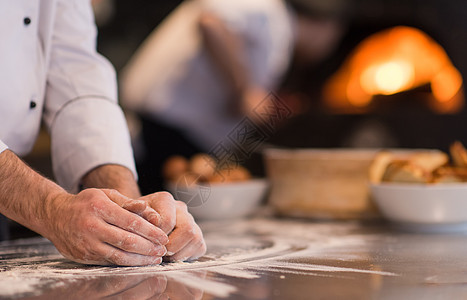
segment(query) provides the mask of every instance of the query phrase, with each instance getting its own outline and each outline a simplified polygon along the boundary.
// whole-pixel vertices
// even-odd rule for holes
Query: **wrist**
[[[40,207],[39,207],[37,216],[33,216],[34,219],[31,222],[32,226],[35,226],[34,230],[46,238],[50,239],[54,232],[58,232],[59,226],[56,221],[57,218],[63,218],[66,216],[60,212],[65,205],[70,201],[72,201],[73,195],[67,192],[58,186],[52,187],[45,189],[46,192]],[[51,182],[52,186],[54,184]]]
[[[127,168],[123,166],[119,165],[114,165],[110,164],[100,166],[92,170],[85,175],[82,180],[83,186],[85,188],[112,189],[114,189],[118,191],[122,194],[130,198],[135,199],[139,198],[141,195],[136,181],[132,172]]]

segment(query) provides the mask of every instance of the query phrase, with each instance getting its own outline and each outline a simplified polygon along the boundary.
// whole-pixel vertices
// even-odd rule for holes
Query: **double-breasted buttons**
[[[23,20],[24,25],[29,26],[27,25],[31,24],[31,19],[29,17],[25,17]]]
[[[37,103],[33,100],[31,100],[30,103],[30,109],[34,109],[37,105]]]

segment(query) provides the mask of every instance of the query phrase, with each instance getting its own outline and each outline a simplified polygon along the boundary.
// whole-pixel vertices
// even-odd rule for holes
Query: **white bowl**
[[[373,199],[383,216],[403,228],[414,231],[438,232],[459,231],[467,231],[467,184],[410,184],[382,183],[370,185],[370,191]]]
[[[198,220],[208,220],[231,219],[245,217],[254,213],[267,193],[268,187],[268,182],[264,179],[255,179],[247,181],[224,183],[201,183],[188,187],[178,184],[169,185],[168,190],[179,200],[183,201],[187,204],[189,212]]]

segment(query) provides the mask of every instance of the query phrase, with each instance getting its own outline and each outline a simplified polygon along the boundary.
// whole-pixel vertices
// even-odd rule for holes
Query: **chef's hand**
[[[166,192],[159,192],[139,198],[148,202],[149,206],[157,212],[161,216],[156,225],[169,236],[169,242],[165,245],[167,249],[167,254],[166,259],[170,261],[183,261],[196,259],[205,254],[206,250],[206,246],[201,229],[195,222],[192,216],[188,211],[185,203],[180,201],[176,201],[170,193]]]
[[[146,211],[146,205],[143,201],[127,203],[129,199],[114,190],[87,189],[74,196],[64,192],[56,197],[48,210],[47,238],[52,241],[61,254],[74,261],[87,264],[135,266],[142,265],[158,264],[162,262],[162,258],[166,253],[167,236],[162,230],[136,214],[122,207],[126,206],[136,211]],[[145,217],[150,220],[159,220],[158,214],[149,211]]]

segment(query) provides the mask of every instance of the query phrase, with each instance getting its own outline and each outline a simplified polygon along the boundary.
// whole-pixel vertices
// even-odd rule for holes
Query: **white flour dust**
[[[30,293],[34,292],[36,286],[40,285],[40,278],[19,278],[13,277],[9,278],[5,275],[6,279],[2,274],[0,282],[0,296],[11,296],[15,295],[19,293]]]
[[[307,224],[291,221],[278,221],[258,219],[239,221],[234,224],[203,224],[208,246],[208,254],[198,261],[186,263],[172,263],[154,266],[140,267],[105,267],[85,266],[71,262],[63,258],[54,248],[47,244],[50,249],[47,255],[33,255],[29,257],[4,259],[8,251],[0,250],[0,297],[22,294],[33,294],[39,292],[36,288],[44,285],[54,286],[68,280],[93,280],[100,277],[119,276],[165,276],[168,280],[172,280],[194,289],[202,289],[204,293],[219,297],[226,297],[237,291],[236,287],[229,283],[228,278],[248,279],[258,279],[266,273],[272,273],[283,279],[289,274],[308,276],[337,277],[343,274],[371,274],[383,276],[397,276],[397,274],[369,268],[362,269],[318,264],[313,262],[327,260],[352,261],[360,258],[367,244],[372,239],[372,235],[356,235],[351,233],[360,226],[356,223],[329,223]]]

